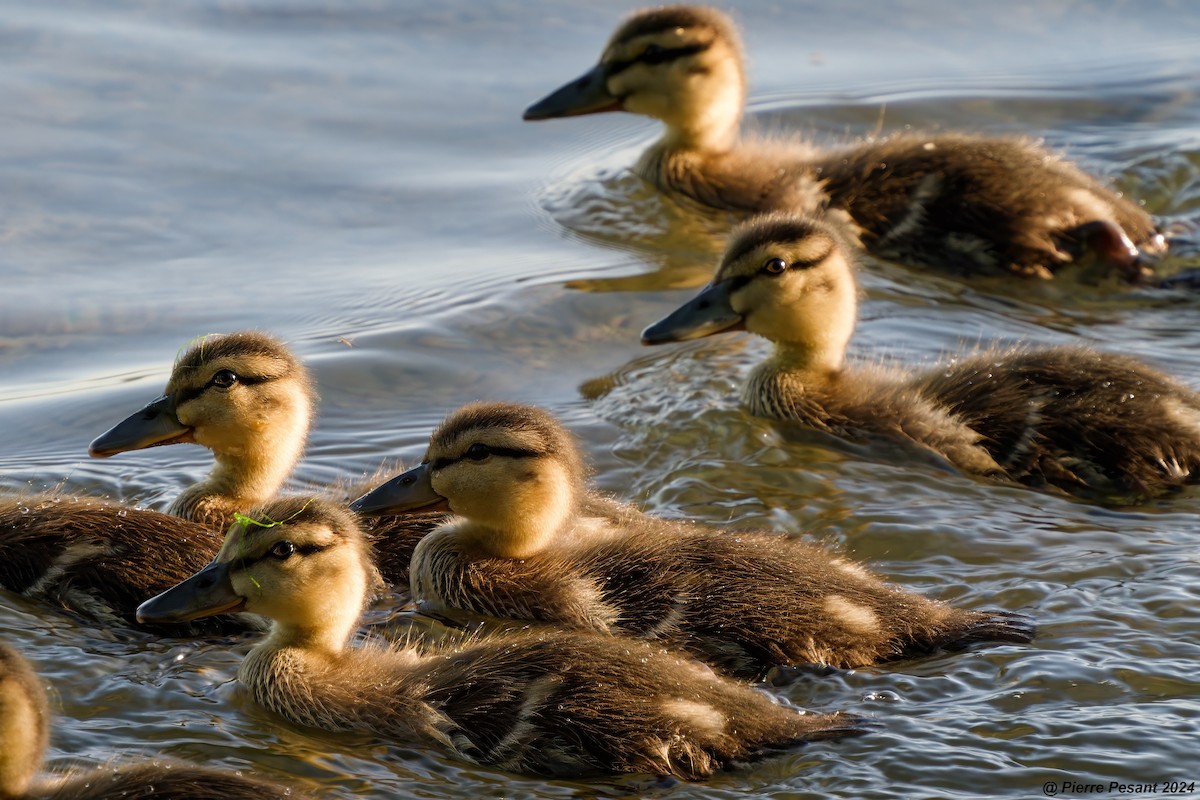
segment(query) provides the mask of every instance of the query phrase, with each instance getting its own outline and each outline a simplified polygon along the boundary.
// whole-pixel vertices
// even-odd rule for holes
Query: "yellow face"
[[[525,553],[530,524],[547,516],[560,517],[572,506],[574,488],[565,468],[552,458],[540,452],[542,445],[526,432],[493,429],[472,431],[429,451],[433,489],[447,500],[452,512],[467,519],[480,534],[480,544],[499,555],[519,557],[513,553]]]
[[[606,89],[614,97],[620,99],[623,110],[663,120],[669,129],[689,140],[712,128],[723,132],[741,117],[745,91],[740,56],[736,43],[710,24],[697,23],[692,25],[672,27],[645,34],[620,37],[611,42],[602,56],[601,63],[607,75]]]
[[[612,44],[603,55],[602,62],[608,69],[608,89],[614,96],[624,98],[624,110],[664,119],[683,113],[698,100],[703,100],[721,63],[732,56],[728,48],[717,42],[711,30],[681,27],[666,31],[640,36]]]
[[[716,281],[731,280],[736,287],[729,295],[733,310],[742,316],[746,330],[774,341],[807,342],[823,339],[833,329],[841,327],[837,317],[843,303],[842,296],[848,290],[852,298],[855,290],[848,266],[840,256],[837,243],[828,233],[818,231],[794,241],[767,241],[746,251],[733,260],[723,264],[716,277]]]
[[[571,436],[547,413],[534,407],[497,403],[467,406],[450,416],[433,436],[425,458],[433,491],[445,499],[453,513],[463,519],[455,527],[456,537],[499,557],[525,558],[552,544],[566,521],[571,518],[583,478],[583,469],[578,450]]]
[[[367,557],[356,537],[348,536],[320,520],[296,522],[294,518],[273,519],[269,508],[232,526],[216,560],[230,564],[229,578],[235,593],[245,599],[245,611],[260,614],[285,625],[315,630],[340,629],[346,618],[357,619],[368,589]],[[284,513],[296,513],[294,508],[277,509]]]
[[[261,435],[270,434],[276,437],[305,438],[312,409],[310,395],[305,376],[296,374],[291,364],[284,360],[258,353],[219,357],[195,367],[177,367],[166,390],[176,398],[176,414],[181,424],[191,427],[194,441],[222,454],[243,455]]]

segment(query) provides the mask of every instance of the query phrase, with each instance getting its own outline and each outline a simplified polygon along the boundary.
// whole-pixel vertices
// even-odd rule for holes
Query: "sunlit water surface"
[[[806,675],[773,690],[802,706],[870,713],[883,727],[860,739],[809,746],[690,786],[637,778],[585,783],[530,780],[463,764],[434,751],[295,729],[250,705],[235,689],[236,666],[250,641],[178,641],[98,628],[0,592],[0,636],[25,650],[55,689],[54,766],[163,755],[263,774],[330,797],[1040,797],[1044,781],[1143,782],[1200,778],[1194,759],[1200,716],[1197,491],[1140,509],[1109,509],[970,479],[888,447],[855,448],[783,431],[738,409],[735,387],[765,346],[736,336],[650,351],[638,347],[637,334],[708,278],[727,220],[703,218],[658,196],[624,170],[656,133],[650,122],[616,115],[533,125],[519,121],[524,106],[588,67],[626,6],[592,2],[109,2],[0,2],[0,376],[0,483],[11,492],[52,487],[160,508],[209,464],[200,448],[170,447],[94,462],[85,455],[88,440],[158,394],[176,351],[199,333],[261,327],[289,340],[313,368],[323,397],[319,421],[295,487],[366,474],[384,460],[418,458],[429,430],[450,408],[480,397],[532,401],[554,408],[583,439],[602,488],[661,514],[788,531],[839,546],[904,586],[966,606],[1025,610],[1041,624],[1035,644],[989,648],[831,675]],[[1170,270],[1198,266],[1194,232],[1200,220],[1200,16],[1190,3],[864,1],[739,4],[753,91],[747,128],[833,143],[902,128],[974,130],[1039,137],[1142,201],[1178,238]],[[1084,342],[1139,355],[1200,387],[1200,301],[1192,294],[952,280],[886,264],[867,264],[855,357],[919,366],[991,341]]]

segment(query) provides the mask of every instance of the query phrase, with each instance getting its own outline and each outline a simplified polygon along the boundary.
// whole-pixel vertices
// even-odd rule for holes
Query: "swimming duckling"
[[[887,437],[906,441],[940,455],[969,474],[1002,476],[1031,486],[1051,487],[1082,496],[1138,500],[1163,494],[1200,478],[1200,395],[1133,358],[1077,346],[981,352],[958,358],[936,369],[908,374],[871,365],[846,366],[845,352],[855,324],[856,298],[852,252],[833,227],[814,220],[778,213],[760,217],[735,230],[712,282],[698,296],[642,333],[642,342],[654,344],[697,338],[725,331],[745,330],[774,342],[774,354],[752,372],[743,389],[743,399],[753,414],[797,422],[814,429],[849,438]]]
[[[50,715],[45,691],[30,664],[10,645],[0,642],[0,799],[13,800],[24,798],[69,798],[99,800],[125,798],[140,800],[208,800],[284,798],[301,796],[279,785],[234,774],[187,764],[151,763],[90,770],[83,773],[35,781],[49,740]]]
[[[246,331],[231,334],[203,336],[193,342],[177,359],[163,394],[94,440],[88,449],[91,456],[103,459],[123,452],[179,443],[197,443],[212,451],[215,464],[206,479],[184,490],[167,509],[168,513],[224,531],[237,513],[270,500],[277,494],[303,453],[317,398],[306,368],[283,343],[262,332]]]
[[[806,713],[780,706],[760,692],[720,677],[693,660],[647,645],[576,633],[548,630],[482,638],[455,648],[423,652],[413,645],[392,649],[348,646],[374,577],[367,544],[350,513],[320,500],[279,500],[232,527],[215,561],[191,579],[141,605],[138,616],[146,622],[178,622],[241,608],[273,619],[272,633],[249,653],[239,669],[239,680],[258,703],[298,724],[329,730],[367,732],[388,740],[433,742],[464,759],[517,772],[556,776],[635,772],[699,779],[732,762],[803,741],[849,735],[863,730],[863,720],[852,715]]]
[[[213,450],[217,462],[207,479],[185,490],[171,505],[167,514],[92,499],[58,494],[0,499],[0,586],[112,626],[137,627],[136,608],[141,601],[180,582],[209,562],[220,548],[224,532],[236,512],[267,500],[279,489],[302,452],[315,398],[306,370],[287,348],[264,333],[247,332],[198,338],[178,359],[163,395],[95,440],[89,450],[93,456],[104,457],[132,449],[187,442],[199,443]],[[236,633],[261,627],[257,619],[239,614],[155,631],[182,636]]]
[[[1063,266],[1090,254],[1131,280],[1149,279],[1152,274],[1139,255],[1164,253],[1167,244],[1146,212],[1071,164],[1026,140],[958,134],[902,135],[826,152],[793,141],[743,141],[738,134],[746,93],[741,46],[733,21],[715,9],[682,5],[634,12],[614,33],[595,68],[526,109],[524,119],[536,120],[620,110],[653,117],[665,123],[665,135],[640,158],[635,171],[653,184],[715,208],[740,212],[794,210],[815,213],[830,209],[852,218],[852,228],[869,251],[882,258],[969,274],[1007,272],[1026,277],[1050,278]]]
[[[888,584],[860,566],[797,539],[763,531],[722,531],[656,518],[588,490],[582,458],[575,440],[548,412],[530,406],[496,403],[467,405],[447,418],[432,436],[424,463],[359,499],[353,506],[362,513],[387,513],[446,503],[456,516],[421,541],[412,557],[412,592],[422,609],[434,612],[457,609],[491,616],[539,621],[609,634],[631,636],[682,648],[734,675],[754,678],[775,665],[818,664],[857,667],[981,640],[1027,642],[1033,627],[1019,614],[956,609]]]
[[[274,499],[303,452],[316,402],[314,385],[304,365],[282,342],[262,332],[246,331],[199,338],[177,359],[163,394],[93,441],[88,452],[95,457],[109,457],[123,452],[176,443],[197,443],[212,451],[215,463],[209,477],[180,493],[167,512],[215,527],[223,534],[237,513]],[[375,521],[371,528],[379,556],[379,567],[390,585],[408,586],[408,566],[417,540],[443,520],[441,515],[409,515]],[[215,548],[205,555],[204,564],[215,552]]]
[[[225,531],[238,512],[274,498],[302,454],[317,397],[305,366],[284,344],[262,332],[248,331],[197,338],[178,358],[162,395],[93,441],[89,453],[99,458],[131,450],[181,443],[196,443],[211,449],[216,463],[206,479],[184,490],[164,514],[87,498],[51,494],[32,497],[0,498],[0,586],[112,626],[138,626],[135,613],[139,602],[176,584],[207,564],[217,553]],[[441,521],[443,515],[410,515],[379,520],[372,528],[381,554],[380,566],[390,584],[407,589],[409,561],[417,540]],[[258,628],[257,620],[247,615],[202,620],[169,630],[179,636],[233,633]]]
[[[136,606],[148,596],[165,590],[202,568],[219,550],[223,536],[210,528],[155,511],[125,507],[89,498],[47,495],[39,497],[0,500],[0,587],[78,614],[111,627],[141,627],[136,620]],[[151,628],[160,634],[178,636],[226,635],[262,628],[260,620],[246,615],[228,615],[168,628]]]

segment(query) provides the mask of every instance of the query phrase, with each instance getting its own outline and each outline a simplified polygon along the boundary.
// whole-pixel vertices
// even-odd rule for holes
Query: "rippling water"
[[[210,463],[200,448],[172,447],[95,462],[84,455],[89,439],[158,394],[176,350],[197,334],[258,326],[287,338],[313,367],[322,392],[321,417],[295,485],[365,474],[385,459],[417,457],[431,426],[455,405],[482,397],[535,401],[557,410],[584,439],[602,487],[658,513],[787,530],[837,545],[903,585],[967,606],[1027,610],[1042,626],[1033,646],[982,649],[832,675],[805,675],[775,691],[800,705],[872,713],[884,726],[869,737],[808,747],[689,787],[635,778],[584,784],[522,779],[456,762],[432,750],[388,748],[364,737],[323,736],[282,724],[242,699],[231,682],[248,641],[176,641],[96,628],[0,592],[0,636],[21,646],[57,690],[53,765],[164,755],[256,772],[335,797],[771,796],[914,797],[1040,796],[1044,781],[1137,782],[1200,778],[1193,761],[1200,714],[1197,492],[1140,509],[1107,509],[967,478],[881,450],[857,451],[817,437],[795,439],[739,410],[733,390],[765,346],[735,337],[642,351],[636,334],[707,279],[727,220],[702,218],[649,191],[623,170],[656,132],[647,121],[615,115],[532,125],[519,121],[526,104],[588,67],[626,7],[602,3],[172,2],[52,3],[0,1],[0,281],[0,485],[12,490],[53,486],[161,507]],[[1189,2],[963,4],[933,0],[781,5],[758,1],[737,5],[751,66],[751,128],[841,142],[882,129],[968,129],[1039,136],[1146,203],[1178,236],[1171,269],[1197,266],[1200,201],[1200,15]],[[947,354],[993,341],[1086,342],[1139,355],[1200,387],[1200,302],[1193,294],[955,281],[886,264],[869,265],[854,356],[928,366]]]

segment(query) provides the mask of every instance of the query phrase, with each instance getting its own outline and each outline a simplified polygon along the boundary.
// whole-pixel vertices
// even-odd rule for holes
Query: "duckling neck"
[[[224,518],[236,511],[245,511],[251,507],[267,502],[276,495],[292,471],[304,448],[304,433],[293,433],[286,436],[262,437],[248,446],[225,450],[214,450],[215,464],[208,476],[179,495],[169,508],[169,513],[200,523],[225,524]]]
[[[818,381],[831,378],[841,372],[844,366],[845,344],[827,341],[798,343],[792,342],[776,342],[771,355],[760,368],[778,374],[794,374],[807,376],[812,380]]]
[[[722,111],[718,113],[708,113],[698,118],[688,119],[675,124],[668,123],[658,146],[663,152],[670,153],[689,152],[707,155],[720,155],[732,151],[738,143],[741,117],[740,100],[738,107],[732,114]]]
[[[770,418],[798,420],[819,429],[826,428],[828,412],[825,406],[830,391],[836,392],[835,386],[841,373],[840,360],[836,366],[832,361],[813,360],[812,352],[777,346],[775,353],[751,372],[742,390],[742,400],[753,415]]]
[[[470,518],[456,529],[455,539],[499,558],[526,559],[548,550],[568,546],[575,512],[574,486],[569,490],[558,482],[567,478],[557,475],[549,479],[522,486],[515,492],[503,509],[497,509],[490,519]]]
[[[308,625],[286,624],[276,621],[262,645],[266,650],[275,651],[290,649],[299,650],[309,654],[334,659],[341,655],[346,649],[354,628],[355,621],[329,620],[317,625]]]

